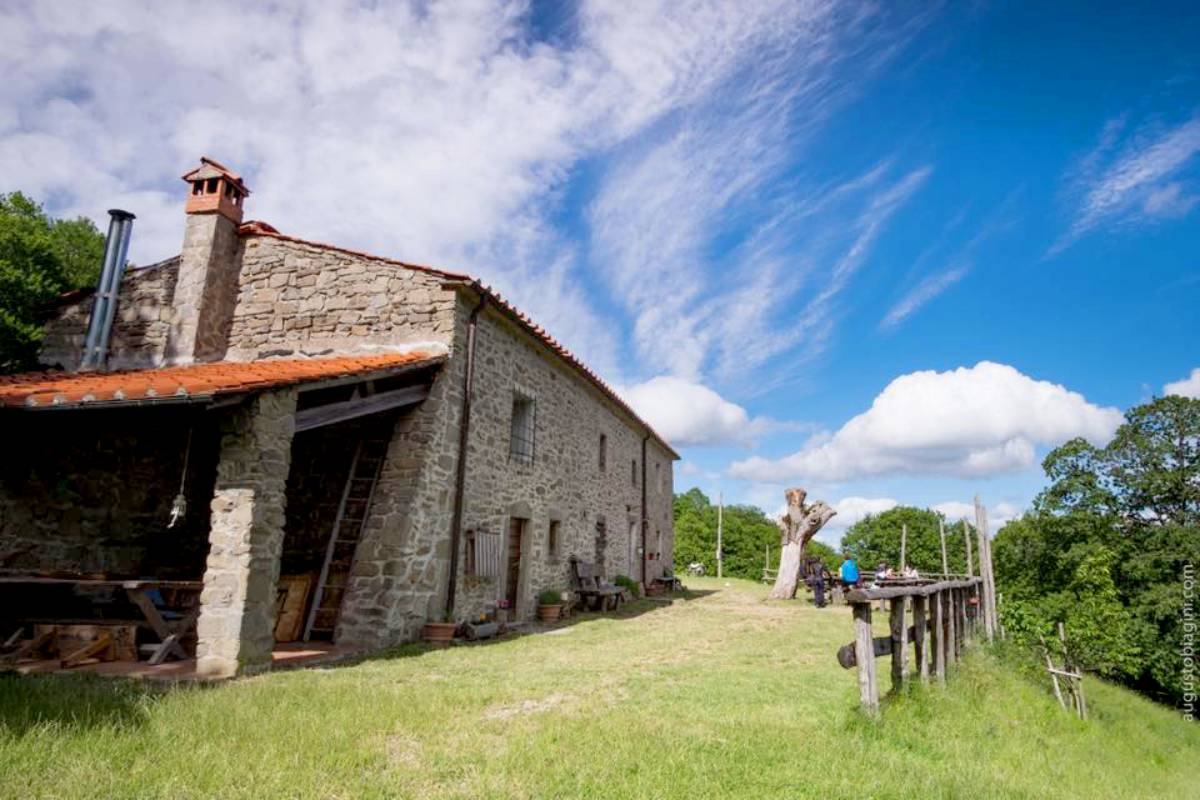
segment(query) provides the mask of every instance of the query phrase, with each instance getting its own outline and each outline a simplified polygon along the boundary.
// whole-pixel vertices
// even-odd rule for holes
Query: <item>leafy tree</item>
[[[1182,573],[1186,564],[1200,564],[1200,400],[1168,396],[1128,410],[1125,421],[1109,444],[1099,448],[1077,438],[1052,451],[1042,463],[1051,483],[1035,502],[1033,512],[1003,527],[992,546],[997,584],[1005,599],[1000,608],[1007,630],[1035,642],[1038,634],[1051,635],[1056,622],[1066,622],[1069,643],[1082,664],[1161,699],[1176,701],[1183,695],[1177,652],[1183,639]]]
[[[906,561],[922,573],[942,573],[942,567],[939,522],[944,522],[942,515],[935,511],[905,506],[899,506],[875,515],[869,515],[850,527],[843,538],[842,547],[846,555],[856,559],[863,571],[870,572],[881,561],[895,568],[899,568],[902,528],[907,525]],[[945,523],[948,567],[952,573],[966,573],[966,556],[963,523]],[[974,535],[974,527],[967,526],[970,535]]]
[[[723,553],[723,575],[754,580],[761,579],[767,549],[772,553],[772,566],[778,562],[780,547],[780,533],[778,527],[760,510],[754,506],[730,505],[723,509],[722,549]],[[674,502],[675,532],[675,568],[682,570],[690,563],[697,562],[703,564],[707,575],[716,575],[716,545],[717,507],[696,487],[682,494],[676,494]]]
[[[49,218],[38,204],[19,192],[0,196],[0,372],[10,372],[34,367],[42,336],[40,311],[61,292],[94,284],[98,275],[105,240],[90,221],[82,218],[74,220],[56,220]]]
[[[1170,395],[1131,409],[1111,442],[1100,449],[1081,439],[1074,439],[1050,453],[1042,464],[1052,485],[1039,497],[1038,508],[1054,513],[1077,511],[1118,518],[1127,528],[1160,525],[1200,526],[1200,400]]]

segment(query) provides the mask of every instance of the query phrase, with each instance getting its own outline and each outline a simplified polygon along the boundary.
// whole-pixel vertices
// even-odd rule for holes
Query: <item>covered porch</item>
[[[218,363],[123,373],[42,373],[0,378],[0,437],[8,447],[0,468],[0,665],[27,671],[69,669],[147,677],[225,677],[287,664],[313,663],[347,655],[337,641],[339,611],[348,590],[356,548],[396,421],[424,400],[444,355],[414,351],[355,358],[291,359],[240,364]]]

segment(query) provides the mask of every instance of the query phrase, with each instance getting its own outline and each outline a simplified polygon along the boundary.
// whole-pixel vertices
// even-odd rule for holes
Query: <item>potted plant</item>
[[[457,626],[451,614],[447,613],[440,621],[431,621],[426,623],[423,629],[423,639],[428,642],[439,644],[447,644],[453,641]]]
[[[556,620],[560,617],[563,607],[562,594],[561,590],[547,590],[540,593],[538,597],[538,616],[541,621],[551,621]]]

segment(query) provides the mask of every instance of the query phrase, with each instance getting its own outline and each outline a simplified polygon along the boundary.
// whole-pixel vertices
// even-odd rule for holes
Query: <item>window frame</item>
[[[536,398],[530,393],[518,389],[513,392],[510,421],[509,461],[526,466],[531,466],[536,463]],[[528,408],[528,424],[519,424],[518,410],[523,407]]]

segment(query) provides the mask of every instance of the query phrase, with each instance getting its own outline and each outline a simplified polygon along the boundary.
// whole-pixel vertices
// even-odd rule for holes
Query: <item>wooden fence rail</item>
[[[983,577],[965,577],[960,579],[875,588],[854,589],[847,593],[846,602],[852,606],[856,640],[839,649],[837,656],[840,664],[846,669],[857,666],[861,704],[874,717],[879,713],[879,694],[875,663],[877,656],[891,655],[891,679],[893,691],[899,690],[909,678],[909,652],[911,643],[920,680],[925,683],[933,677],[943,684],[947,670],[957,665],[968,638],[977,635],[987,602],[982,596],[986,590]],[[874,637],[872,629],[872,604],[876,601],[890,601],[890,636]],[[911,601],[913,625],[906,625],[907,611]]]

